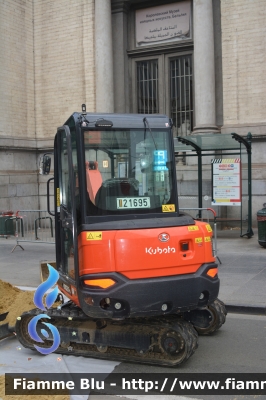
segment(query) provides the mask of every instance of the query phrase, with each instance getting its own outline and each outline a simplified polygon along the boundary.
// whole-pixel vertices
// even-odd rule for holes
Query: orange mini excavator
[[[218,268],[212,250],[212,230],[209,224],[195,220],[190,216],[179,212],[178,201],[172,123],[165,115],[117,114],[88,114],[83,104],[83,111],[72,115],[62,127],[58,128],[54,144],[54,176],[47,183],[54,179],[54,213],[50,210],[48,189],[48,210],[55,217],[56,235],[56,269],[59,274],[58,287],[69,300],[60,307],[47,310],[53,325],[57,327],[61,340],[57,352],[75,355],[171,366],[182,363],[193,354],[198,345],[198,334],[209,334],[219,329],[225,321],[226,312],[224,304],[217,299],[219,288]],[[30,320],[43,311],[36,309],[23,314],[16,326],[17,337],[25,347],[34,349],[34,342],[29,335],[27,327]],[[39,328],[39,334],[43,339],[43,346],[51,347],[52,335],[43,336]],[[48,173],[51,161],[46,154],[43,160],[44,173]]]

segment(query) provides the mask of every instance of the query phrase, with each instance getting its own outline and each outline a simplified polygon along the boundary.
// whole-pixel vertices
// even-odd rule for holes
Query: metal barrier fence
[[[14,232],[17,244],[12,251],[18,246],[24,250],[22,246],[19,245],[20,242],[34,242],[55,244],[55,230],[54,217],[51,217],[46,210],[21,210],[16,212],[13,216],[4,217],[4,229],[7,230],[7,223],[14,221],[15,225]],[[214,234],[213,235],[213,248],[214,256],[221,262],[217,254],[217,233],[216,212],[211,208],[180,208],[180,211],[189,211],[189,213],[194,219],[207,221],[208,222],[212,221]],[[10,232],[6,231],[10,234]]]
[[[17,240],[17,243],[22,242],[30,242],[37,241],[40,243],[48,243],[52,244],[55,243],[55,230],[54,217],[50,216],[46,210],[21,210],[16,212],[13,218],[15,221],[15,236]]]

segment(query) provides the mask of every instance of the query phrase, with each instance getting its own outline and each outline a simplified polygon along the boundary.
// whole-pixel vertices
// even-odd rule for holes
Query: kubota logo
[[[158,247],[154,248],[151,247],[147,248],[146,246],[145,250],[147,254],[152,254],[150,255],[159,254],[164,254],[175,253],[176,251],[176,249],[169,246],[166,248],[162,248]]]
[[[167,233],[161,233],[160,235],[159,233],[158,239],[162,242],[168,242],[170,238],[169,234]]]

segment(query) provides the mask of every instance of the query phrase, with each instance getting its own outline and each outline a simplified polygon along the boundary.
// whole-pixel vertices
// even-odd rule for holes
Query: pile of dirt
[[[17,288],[11,285],[10,283],[0,280],[0,294],[1,292],[0,301],[0,314],[7,312],[9,313],[4,321],[0,321],[0,325],[8,322],[10,327],[14,327],[16,323],[16,319],[24,312],[36,308],[35,303],[34,305],[33,299],[35,291],[24,291]],[[53,304],[53,307],[57,307],[61,302],[57,302]],[[45,295],[44,297],[44,305],[45,303]]]
[[[1,292],[0,301],[0,314],[8,311],[9,312],[5,320],[0,322],[1,325],[8,322],[11,327],[15,326],[17,317],[19,317],[22,313],[31,309],[36,308],[33,301],[34,291],[23,291],[11,285],[10,283],[0,280],[0,294]]]
[[[33,301],[35,291],[23,291],[11,285],[10,283],[0,280],[0,314],[8,311],[9,312],[5,320],[0,322],[0,324],[4,324],[8,322],[10,327],[14,327],[16,323],[16,319],[24,312],[36,307]],[[5,380],[4,376],[0,376],[0,399],[7,400],[35,400],[39,397],[38,394],[28,395],[5,395]],[[40,400],[48,400],[52,399],[57,400],[68,400],[70,399],[69,395],[42,395]]]

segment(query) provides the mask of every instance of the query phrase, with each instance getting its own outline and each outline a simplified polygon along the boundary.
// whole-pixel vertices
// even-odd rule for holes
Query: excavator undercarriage
[[[46,312],[50,321],[59,331],[61,342],[56,352],[62,354],[69,354],[77,356],[91,357],[104,359],[108,358],[113,360],[170,366],[175,366],[185,361],[194,353],[198,346],[198,334],[209,334],[220,328],[225,321],[226,311],[223,303],[217,299],[208,307],[203,310],[193,310],[190,323],[190,312],[172,315],[150,318],[133,318],[119,321],[111,320],[99,320],[88,317],[81,309],[71,302],[67,302],[57,309],[51,309]],[[33,317],[42,313],[38,308],[22,314],[17,321],[15,329],[17,337],[23,346],[35,350],[34,344],[43,347],[51,347],[52,335],[48,330],[49,334],[44,335],[42,331],[44,326],[42,322],[46,319],[40,319],[36,328],[39,337],[43,340],[42,344],[33,341],[28,332],[28,324]],[[198,326],[193,326],[192,321],[197,322]]]

